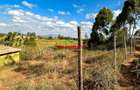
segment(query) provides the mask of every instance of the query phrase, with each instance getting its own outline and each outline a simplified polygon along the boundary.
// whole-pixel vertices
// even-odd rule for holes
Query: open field
[[[77,77],[78,79],[77,70],[77,61],[78,59],[77,54],[77,50],[75,49],[58,49],[53,47],[56,45],[70,45],[77,44],[77,42],[73,40],[57,40],[59,39],[51,40],[43,39],[39,39],[35,42],[37,42],[37,46],[35,47],[25,46],[27,47],[20,47],[23,49],[21,53],[21,60],[20,64],[17,64],[9,65],[1,67],[0,72],[1,77],[0,78],[0,89],[3,90],[68,90],[66,89],[73,90],[77,90]],[[114,74],[115,76],[114,69],[114,51],[112,50],[109,51],[105,50],[90,50],[84,49],[83,52],[83,67],[84,73],[83,71],[84,77],[84,89],[87,90],[92,90],[93,88],[97,88],[96,84],[104,84],[104,88],[107,90],[111,89],[110,88],[114,87]],[[122,48],[118,48],[117,51],[117,62],[118,70],[117,74],[118,80],[122,78],[122,76],[119,72],[120,67],[122,63],[129,62],[124,60],[124,49]],[[121,87],[118,83],[117,87],[121,90],[132,90],[128,88],[133,88],[133,86]]]
[[[140,90],[140,0],[73,0],[0,0],[0,11],[1,9],[0,18],[0,90]]]
[[[60,39],[49,39],[51,40],[45,39],[39,39],[36,41],[38,45],[38,47],[42,48],[46,47],[50,47],[58,45],[70,45],[77,44],[77,41],[76,40],[72,40]]]
[[[55,88],[59,88],[59,90],[67,90],[68,87],[69,89],[70,90],[77,90],[78,86],[77,85],[77,77],[78,79],[77,70],[77,65],[78,55],[77,50],[76,48],[72,49],[60,48],[56,48],[56,46],[70,46],[77,45],[77,40],[67,39],[47,39],[43,38],[45,39],[36,39],[36,46],[24,45],[17,47],[22,49],[21,54],[21,60],[20,64],[17,64],[9,65],[1,67],[0,72],[1,75],[0,80],[0,89],[5,90],[22,90],[23,88],[27,88],[24,90],[58,90]],[[114,77],[117,73],[114,73],[114,52],[113,50],[107,51],[109,50],[93,50],[83,49],[83,67],[84,73],[83,71],[84,77],[84,89],[87,90],[93,90],[91,89],[99,87],[93,85],[100,85],[104,84],[104,88],[107,90],[113,87],[114,87]],[[118,80],[123,78],[121,77],[123,77],[119,72],[120,67],[122,63],[125,63],[129,61],[125,61],[124,50],[123,48],[118,48],[117,51],[117,65],[118,69],[117,74]],[[117,87],[121,90],[128,90],[125,88],[133,88],[132,84],[128,87],[121,87],[118,83]],[[0,37],[4,39],[4,36]],[[109,86],[106,84],[109,83]]]
[[[77,90],[77,53],[75,50],[67,49],[61,49],[48,48],[45,52],[41,54],[41,57],[30,59],[32,60],[22,60],[20,64],[18,65],[10,65],[1,67],[0,72],[1,75],[0,80],[0,88],[3,90],[52,90],[67,90],[67,88],[70,90]],[[94,85],[95,80],[101,79],[102,83],[106,83],[103,78],[110,79],[106,81],[109,82],[114,79],[113,78],[114,73],[113,68],[114,68],[113,55],[113,51],[104,51],[98,50],[94,51],[84,50],[83,53],[83,60],[84,80],[84,86],[85,90],[91,90],[87,88],[95,88],[91,85]],[[51,42],[50,40],[49,44],[44,40],[39,40],[38,44],[42,49],[47,47],[56,45],[55,40]],[[124,58],[123,49],[118,49],[118,59],[117,57],[118,62],[118,66],[124,61],[125,63]],[[65,42],[62,40],[58,41],[63,44]],[[113,83],[110,83],[110,86],[107,88],[112,87]],[[105,77],[100,76],[104,72]],[[96,72],[99,72],[96,77]],[[72,44],[68,42],[67,42],[67,44]],[[31,51],[28,48],[29,52]],[[121,89],[124,90],[126,89]]]

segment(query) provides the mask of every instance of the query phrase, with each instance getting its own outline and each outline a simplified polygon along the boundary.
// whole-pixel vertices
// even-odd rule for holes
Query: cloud
[[[1,11],[8,9],[6,10],[11,9],[15,9],[20,8],[20,5],[15,4],[13,5],[6,4],[8,5],[0,5],[0,10],[1,8],[0,12]]]
[[[16,4],[14,6],[15,8],[19,8],[21,6]]]
[[[87,31],[92,29],[93,23],[92,23],[88,21],[81,21],[80,24],[81,27],[82,25],[83,30],[87,30]]]
[[[76,11],[78,14],[83,12],[84,11],[85,11],[84,7],[85,9],[85,5],[81,5],[73,4],[72,5],[76,10]]]
[[[23,10],[19,9],[20,10],[10,10],[7,12],[9,15],[20,16],[24,15]]]
[[[92,20],[96,18],[97,14],[98,13],[90,13],[86,14],[85,18],[89,20]]]
[[[33,12],[26,11],[22,9],[5,9],[5,13],[7,17],[8,16],[9,19],[8,22],[4,23],[6,22],[0,22],[0,27],[1,25],[0,32],[1,33],[16,32],[25,33],[30,32],[34,32],[38,35],[48,35],[53,34],[57,35],[60,34],[65,36],[76,37],[77,37],[77,28],[78,22],[76,21],[72,21],[66,22],[58,18],[58,16],[56,16],[52,18],[50,18],[46,16],[40,16],[42,15],[31,13]],[[86,32],[90,31],[90,24],[92,23],[85,21],[83,21],[80,23],[83,31],[83,35],[85,35]]]
[[[67,14],[63,11],[58,11],[58,14],[63,15]]]
[[[76,21],[70,21],[69,24],[74,26],[78,26],[78,22]]]
[[[87,30],[87,31],[92,29],[93,23],[92,23],[88,21],[81,21],[80,24],[81,27],[82,25],[83,30]]]
[[[83,25],[87,25],[92,26],[94,24],[88,21],[81,21],[80,24]]]
[[[80,6],[76,4],[72,4],[72,5],[74,8],[78,8]]]
[[[49,12],[54,12],[54,9],[48,9]]]
[[[80,13],[84,11],[84,10],[85,9],[81,8],[77,10],[77,13]]]
[[[81,21],[80,24],[82,32],[82,37],[84,38],[90,38],[90,33],[91,35],[92,29],[93,23],[92,23],[88,21]],[[88,37],[86,37],[86,36],[87,36]]]
[[[115,19],[121,12],[121,10],[119,8],[118,10],[114,10],[113,12],[114,16],[113,19]]]
[[[62,11],[58,11],[58,14],[61,15],[70,15],[70,12],[66,11],[68,12]]]
[[[26,1],[22,1],[22,5],[23,5],[29,8],[34,8],[32,7],[36,6]]]
[[[12,20],[14,22],[21,23],[26,22],[19,17],[15,16],[14,16]]]
[[[8,26],[6,23],[0,22],[0,26]]]
[[[90,13],[86,14],[85,18],[88,20],[92,20],[96,18],[97,14],[98,13]],[[113,13],[114,17],[112,18],[115,19],[121,12],[121,10],[119,8],[118,10],[114,10]]]

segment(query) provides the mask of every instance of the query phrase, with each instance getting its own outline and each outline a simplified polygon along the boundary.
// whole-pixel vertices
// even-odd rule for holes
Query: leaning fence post
[[[78,88],[79,86],[79,90],[83,90],[83,76],[82,63],[82,44],[81,31],[80,27],[78,26],[77,30],[78,28],[78,50],[79,48],[78,55],[78,86],[79,84]]]

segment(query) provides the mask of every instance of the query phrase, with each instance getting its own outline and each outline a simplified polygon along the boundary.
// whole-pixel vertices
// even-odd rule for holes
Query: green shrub
[[[40,50],[40,48],[36,46],[32,47],[34,46],[26,46],[22,47],[21,55],[21,59],[24,60],[30,60],[37,59],[41,58],[44,53],[44,51],[42,50]]]

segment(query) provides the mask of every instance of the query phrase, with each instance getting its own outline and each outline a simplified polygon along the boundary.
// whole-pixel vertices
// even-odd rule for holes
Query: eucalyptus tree
[[[92,31],[90,39],[90,43],[92,43],[92,45],[97,45],[105,42],[107,37],[108,34],[109,36],[109,29],[110,23],[111,23],[113,18],[113,14],[111,10],[107,8],[102,8],[97,15],[95,19],[95,20],[94,24],[92,28]]]
[[[127,0],[124,2],[124,6],[121,13],[120,13],[116,19],[115,23],[111,26],[111,30],[109,31],[114,32],[115,32],[125,27],[125,25],[129,25],[129,31],[128,29],[129,33],[129,37],[131,41],[131,52],[132,50],[132,44],[133,40],[132,42],[133,36],[133,34],[136,27],[137,21],[139,17],[140,13],[140,1],[138,0]]]

